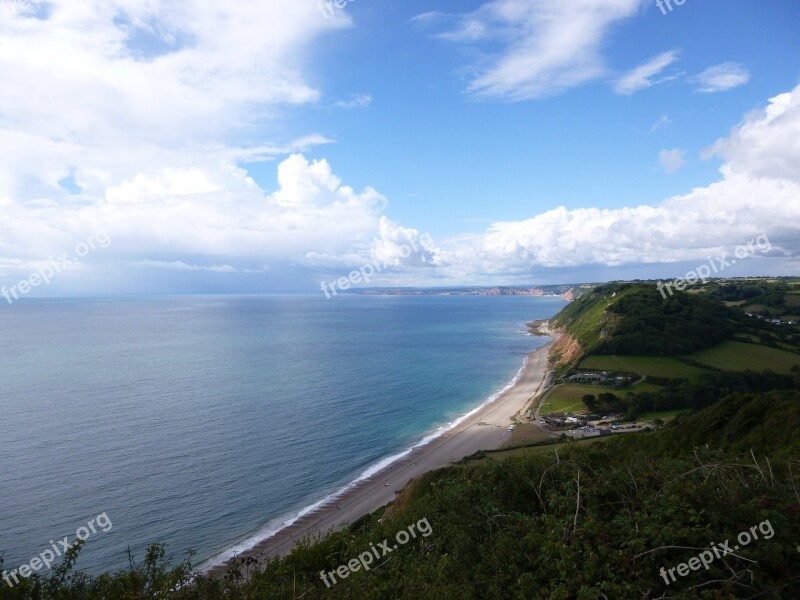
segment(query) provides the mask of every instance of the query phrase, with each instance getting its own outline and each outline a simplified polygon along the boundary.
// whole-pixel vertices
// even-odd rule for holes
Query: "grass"
[[[472,456],[463,461],[465,465],[470,466],[476,465],[487,459],[499,461],[512,457],[533,454],[543,454],[552,453],[567,445],[572,446],[576,444],[590,444],[607,441],[615,436],[596,436],[598,437],[585,438],[558,443],[524,446],[514,448],[486,451],[484,457]]]
[[[576,413],[580,414],[588,412],[587,408],[582,400],[583,396],[590,394],[598,395],[605,392],[613,393],[618,396],[623,396],[629,393],[656,392],[663,390],[662,386],[641,382],[630,388],[620,389],[592,385],[570,384],[562,384],[552,388],[544,398],[541,414],[546,415],[554,413]],[[551,406],[543,406],[547,403]]]
[[[744,312],[755,313],[760,313],[768,311],[769,307],[765,305],[757,304],[752,304],[744,307]]]
[[[757,343],[760,342],[760,338],[755,335],[747,333],[738,333],[734,336],[740,340],[748,341]]]
[[[661,386],[650,383],[640,382],[633,387],[628,390],[633,393],[652,392],[659,392],[665,389]]]
[[[587,412],[587,408],[583,402],[582,397],[588,394],[592,394],[596,395],[605,392],[613,392],[614,390],[604,387],[588,385],[567,384],[563,384],[555,387],[549,391],[543,400],[541,414],[544,415],[555,413],[579,413]]]
[[[540,442],[551,439],[550,435],[543,431],[538,426],[531,424],[522,423],[516,425],[509,439],[504,445],[509,446],[516,446],[522,444]]]
[[[785,306],[792,307],[800,306],[800,292],[794,292],[796,293],[787,294],[784,299]]]
[[[686,364],[673,357],[612,356],[591,355],[580,362],[580,368],[587,369],[628,372],[635,372],[642,376],[648,376],[671,378],[684,378],[694,382],[706,370]]]
[[[640,421],[654,422],[658,418],[665,422],[673,419],[680,414],[691,412],[689,409],[680,409],[678,410],[646,413],[641,415],[636,419]]]
[[[608,319],[613,317],[613,313],[606,313],[609,306],[627,295],[635,292],[634,286],[630,286],[624,289],[615,291],[614,295],[607,293],[599,295],[594,300],[590,299],[593,293],[579,299],[567,307],[551,320],[551,325],[555,327],[566,326],[567,332],[579,341],[583,348],[591,348],[600,341],[600,333],[603,328],[603,324]]]
[[[789,373],[792,367],[800,364],[800,355],[790,352],[770,347],[736,341],[727,341],[713,348],[701,351],[688,357],[709,366],[729,371],[741,371],[750,370],[759,372],[767,369],[780,373]]]

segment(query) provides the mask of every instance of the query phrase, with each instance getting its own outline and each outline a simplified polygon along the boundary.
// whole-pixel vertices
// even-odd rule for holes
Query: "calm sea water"
[[[171,555],[184,559],[189,548],[197,551],[195,562],[207,560],[257,534],[264,534],[474,407],[505,385],[520,368],[525,354],[545,342],[525,334],[525,322],[554,315],[565,303],[550,297],[435,297],[297,296],[286,295],[27,300],[0,309],[0,329],[4,337],[0,365],[0,551],[7,569],[26,562],[66,535],[73,539],[77,529],[104,512],[113,528],[90,536],[77,566],[90,572],[126,567],[128,546],[138,558],[151,541],[166,542]]]

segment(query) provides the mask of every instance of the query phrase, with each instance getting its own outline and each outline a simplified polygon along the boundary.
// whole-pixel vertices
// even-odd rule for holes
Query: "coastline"
[[[527,355],[523,364],[516,376],[504,389],[478,407],[455,421],[444,431],[431,433],[410,449],[387,459],[388,464],[368,471],[341,492],[333,495],[302,511],[282,528],[239,552],[228,550],[210,559],[203,571],[206,575],[222,574],[233,559],[251,558],[257,560],[287,554],[300,539],[322,535],[332,530],[338,530],[387,504],[412,480],[431,470],[442,467],[481,450],[495,449],[503,445],[512,435],[507,429],[513,417],[522,413],[536,394],[541,390],[547,370],[549,354],[555,339],[551,336],[550,341]]]

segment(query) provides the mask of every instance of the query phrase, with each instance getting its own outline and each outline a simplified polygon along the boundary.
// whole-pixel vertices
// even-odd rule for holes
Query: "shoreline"
[[[512,436],[507,430],[514,417],[521,414],[541,389],[547,372],[549,353],[556,338],[550,336],[550,341],[527,355],[520,370],[508,385],[471,411],[446,426],[426,436],[409,449],[381,461],[392,461],[382,467],[373,466],[341,490],[302,510],[278,530],[255,542],[249,548],[236,552],[247,540],[205,561],[208,565],[200,570],[205,575],[222,575],[233,560],[250,558],[258,560],[287,554],[300,539],[324,535],[333,530],[338,530],[391,502],[409,482],[434,469],[442,467],[482,450],[497,449]]]

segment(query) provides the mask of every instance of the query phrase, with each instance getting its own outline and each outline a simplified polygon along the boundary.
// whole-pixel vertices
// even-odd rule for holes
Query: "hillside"
[[[651,424],[668,412],[670,417],[682,410],[705,408],[725,394],[773,389],[791,389],[796,386],[800,367],[800,328],[792,322],[778,323],[744,311],[741,307],[715,298],[719,290],[740,290],[737,283],[701,285],[664,297],[655,283],[614,283],[598,287],[570,305],[551,321],[551,326],[564,334],[558,345],[561,352],[554,357],[558,384],[547,395],[546,404],[584,415],[614,413],[629,421],[640,419]],[[745,289],[763,296],[783,297],[787,284],[782,281],[748,281]]]
[[[737,335],[757,334],[763,328],[775,334],[779,329],[724,303],[702,294],[678,292],[664,298],[653,283],[614,283],[600,286],[585,294],[568,306],[551,321],[551,326],[564,332],[579,342],[585,354],[668,356],[687,354],[712,347]]]

